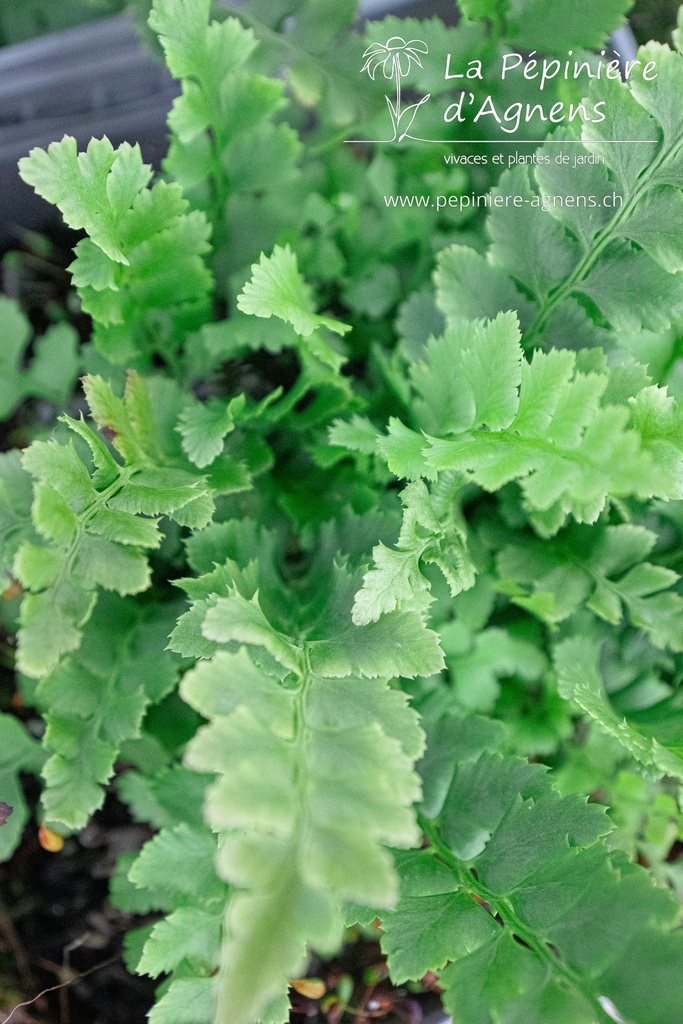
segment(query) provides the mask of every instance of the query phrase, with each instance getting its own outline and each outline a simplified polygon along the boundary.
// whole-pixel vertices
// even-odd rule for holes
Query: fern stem
[[[99,511],[106,509],[108,501],[118,493],[128,481],[133,472],[130,467],[120,466],[117,478],[94,498],[92,502],[83,510],[78,520],[74,536],[65,556],[64,562],[56,579],[46,590],[56,593],[61,585],[67,580],[73,571],[76,558],[85,533],[85,527]],[[93,611],[92,607],[86,618],[78,625],[83,626],[89,619]]]
[[[435,823],[418,812],[418,823],[429,842],[432,852],[452,870],[463,890],[487,904],[493,917],[499,916],[505,926],[534,953],[549,965],[552,971],[561,977],[568,986],[589,1002],[601,1021],[605,1021],[609,1019],[598,999],[591,991],[586,989],[582,981],[545,940],[541,938],[520,919],[508,901],[492,893],[478,881],[463,863],[456,858],[442,840]]]
[[[525,336],[527,342],[531,342],[545,327],[555,309],[572,294],[577,284],[587,276],[607,246],[619,236],[617,230],[622,223],[628,221],[634,209],[651,186],[651,182],[662,165],[675,158],[678,152],[683,146],[683,135],[679,135],[669,148],[663,148],[659,155],[651,164],[638,187],[634,191],[629,200],[615,215],[607,226],[595,236],[593,248],[587,252],[571,274],[556,290],[541,307]]]

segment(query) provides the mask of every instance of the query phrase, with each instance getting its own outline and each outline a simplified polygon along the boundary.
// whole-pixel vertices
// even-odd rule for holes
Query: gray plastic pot
[[[7,244],[17,226],[36,229],[47,225],[53,209],[43,202],[18,178],[17,161],[34,146],[44,146],[68,133],[75,136],[82,146],[92,137],[107,134],[116,145],[126,139],[141,141],[146,158],[158,163],[164,147],[164,120],[178,89],[165,69],[155,62],[141,46],[127,17],[107,19],[0,49],[0,245]]]

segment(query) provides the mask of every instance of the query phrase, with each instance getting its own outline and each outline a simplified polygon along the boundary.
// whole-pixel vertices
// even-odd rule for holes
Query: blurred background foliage
[[[144,25],[151,5],[149,0],[69,0],[4,0],[0,8],[0,45],[5,46],[48,33],[68,28],[128,10],[138,25]],[[675,25],[678,6],[677,0],[636,0],[630,17],[631,25],[640,44],[654,38],[664,42],[670,42],[672,29]],[[445,15],[451,16],[454,5],[452,0],[441,0],[439,6]],[[429,14],[433,12],[434,4],[429,4]]]

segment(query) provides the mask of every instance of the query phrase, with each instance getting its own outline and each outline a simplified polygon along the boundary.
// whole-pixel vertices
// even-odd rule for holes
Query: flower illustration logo
[[[429,93],[418,102],[402,107],[402,95],[401,80],[408,75],[413,64],[424,67],[419,56],[429,54],[428,46],[424,41],[417,39],[408,41],[398,36],[393,36],[385,44],[373,43],[364,51],[365,62],[360,73],[367,71],[374,82],[378,70],[382,68],[385,80],[394,80],[396,89],[395,102],[388,95],[386,98],[392,121],[393,137],[390,141],[402,141],[407,137],[418,110],[430,97]]]

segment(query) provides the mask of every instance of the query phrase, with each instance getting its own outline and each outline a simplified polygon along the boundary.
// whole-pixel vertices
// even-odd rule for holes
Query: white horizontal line
[[[511,144],[522,145],[553,144],[559,146],[569,144],[578,144],[587,145],[607,143],[614,144],[633,144],[654,143],[658,141],[653,139],[643,140],[560,140],[549,139],[535,140],[519,140],[507,139],[497,140],[463,139],[437,140],[418,139],[410,137],[407,141],[446,145],[459,144],[463,145],[468,144],[476,145],[481,144]],[[397,144],[396,141],[392,142],[385,140],[343,140],[348,144],[383,144],[388,145]]]

